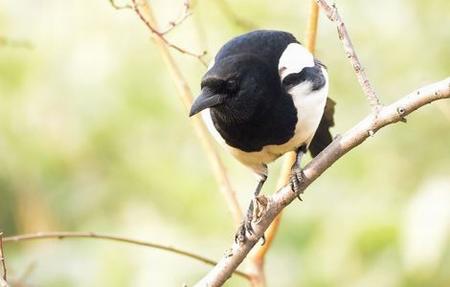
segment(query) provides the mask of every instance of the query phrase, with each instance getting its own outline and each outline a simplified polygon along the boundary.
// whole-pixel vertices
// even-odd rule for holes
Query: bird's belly
[[[263,164],[267,164],[275,160],[289,150],[284,150],[277,148],[271,148],[277,146],[273,145],[270,146],[266,146],[260,151],[250,152],[246,152],[233,147],[228,146],[233,156],[240,161],[246,165],[251,166],[259,165]]]

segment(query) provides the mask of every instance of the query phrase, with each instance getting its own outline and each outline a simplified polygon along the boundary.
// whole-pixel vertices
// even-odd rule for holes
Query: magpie
[[[227,148],[234,157],[257,174],[258,182],[253,198],[247,211],[247,215],[236,235],[236,241],[245,241],[246,233],[253,234],[252,222],[257,198],[268,175],[267,165],[289,151],[296,151],[296,160],[292,168],[290,183],[292,190],[298,194],[302,176],[301,159],[308,149],[314,158],[333,140],[329,130],[334,124],[333,118],[335,102],[328,97],[328,76],[326,67],[318,60],[290,33],[272,30],[256,30],[231,39],[218,52],[201,81],[201,93],[192,104],[189,115],[192,116],[200,112],[209,130],[220,143]]]

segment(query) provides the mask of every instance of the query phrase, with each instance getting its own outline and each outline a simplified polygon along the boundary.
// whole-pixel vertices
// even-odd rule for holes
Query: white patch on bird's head
[[[281,80],[282,80],[288,75],[294,73],[298,73],[302,71],[306,67],[313,67],[315,64],[313,55],[304,47],[298,43],[290,43],[283,52],[279,60],[278,69]]]

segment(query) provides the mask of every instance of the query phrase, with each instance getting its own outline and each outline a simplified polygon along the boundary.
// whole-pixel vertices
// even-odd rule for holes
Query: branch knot
[[[398,109],[396,109],[401,121],[405,123],[407,122],[406,118],[405,117],[406,113],[406,109],[404,107],[400,106],[398,107],[396,108]]]

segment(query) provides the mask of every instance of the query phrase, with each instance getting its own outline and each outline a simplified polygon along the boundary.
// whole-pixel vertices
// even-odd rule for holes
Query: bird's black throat
[[[291,96],[286,93],[282,93],[268,108],[255,114],[243,121],[240,119],[238,111],[231,112],[221,109],[210,108],[210,111],[212,120],[215,127],[227,144],[246,152],[254,152],[262,150],[263,147],[269,145],[279,145],[287,142],[294,134],[297,121],[297,113]]]

